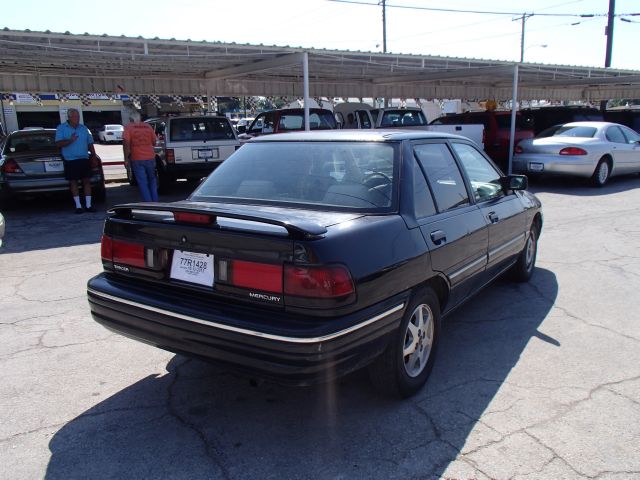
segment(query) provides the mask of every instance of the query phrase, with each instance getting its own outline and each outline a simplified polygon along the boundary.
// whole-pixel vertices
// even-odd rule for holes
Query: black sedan
[[[526,176],[504,176],[471,141],[459,136],[426,132],[374,131],[331,131],[264,136],[247,143],[210,175],[187,200],[173,203],[140,203],[117,206],[108,212],[101,245],[104,272],[88,281],[88,296],[93,318],[109,329],[157,347],[205,359],[255,375],[297,385],[325,381],[366,366],[378,388],[403,396],[412,395],[424,384],[432,368],[439,339],[441,318],[505,271],[518,281],[527,281],[533,272],[542,220],[540,201],[526,189]]]
[[[69,184],[64,175],[64,166],[60,151],[55,142],[55,129],[33,129],[16,131],[7,136],[0,145],[0,203],[8,204],[18,197],[57,192],[69,192]],[[99,163],[92,168],[91,184],[94,201],[99,202],[104,200],[106,191],[102,167]]]

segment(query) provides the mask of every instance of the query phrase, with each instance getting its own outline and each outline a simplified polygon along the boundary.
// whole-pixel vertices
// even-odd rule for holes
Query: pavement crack
[[[192,359],[187,359],[175,367],[174,376],[167,389],[167,408],[170,415],[186,428],[194,432],[201,441],[207,456],[220,470],[224,479],[231,480],[232,477],[228,469],[223,460],[223,454],[217,447],[210,442],[202,430],[196,425],[180,414],[175,402],[174,389],[179,380],[180,376],[179,370],[183,366],[190,362]]]

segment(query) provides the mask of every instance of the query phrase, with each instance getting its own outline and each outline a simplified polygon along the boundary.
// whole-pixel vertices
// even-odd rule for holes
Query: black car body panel
[[[523,250],[532,224],[541,227],[540,201],[526,191],[503,190],[503,175],[469,140],[453,135],[422,132],[341,132],[291,133],[250,140],[185,201],[163,204],[132,204],[117,206],[108,212],[103,239],[104,272],[88,282],[89,301],[94,319],[109,329],[168,350],[201,357],[251,373],[296,384],[306,384],[338,376],[366,365],[393,342],[416,289],[428,287],[437,292],[442,312],[449,312],[515,263]],[[297,160],[312,165],[314,154],[327,167],[335,168],[323,198],[303,190],[291,189],[271,200],[260,197],[283,170],[279,163],[291,148],[312,148]],[[351,204],[347,194],[342,205],[332,192],[360,190],[338,190],[335,185],[348,183],[356,165],[367,187],[383,193],[381,205]],[[210,260],[214,271],[210,280],[197,285],[173,273],[185,251]],[[254,198],[219,196],[230,184],[223,182],[223,190],[209,188],[219,179],[232,178],[238,168],[250,179]],[[279,153],[261,181],[251,179],[254,172],[243,169],[243,160],[271,150],[256,145],[269,145]],[[431,156],[459,176],[435,178],[428,160]],[[462,197],[460,205],[445,210],[440,190],[451,198]],[[497,178],[492,183],[477,176],[483,168]],[[319,289],[345,287],[325,296]],[[383,160],[393,150],[393,167]],[[345,166],[344,151],[354,156]],[[126,254],[115,254],[116,248],[125,248]],[[327,161],[321,154],[334,153]],[[289,171],[286,181],[295,181]]]

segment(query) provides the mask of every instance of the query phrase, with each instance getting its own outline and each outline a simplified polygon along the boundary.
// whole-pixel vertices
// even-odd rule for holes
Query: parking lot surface
[[[530,283],[517,285],[499,280],[445,321],[438,359],[426,388],[409,400],[397,401],[377,395],[361,372],[335,383],[311,388],[291,388],[241,377],[202,362],[175,355],[113,334],[91,320],[86,298],[86,281],[101,270],[99,239],[106,205],[138,200],[138,192],[123,182],[109,184],[106,204],[95,214],[74,215],[68,197],[31,200],[6,213],[7,235],[0,259],[0,477],[14,479],[131,478],[312,479],[392,478],[503,479],[640,479],[640,214],[640,177],[615,178],[604,189],[593,189],[579,182],[549,181],[532,185],[544,204],[545,222],[539,246],[538,266]],[[184,198],[193,186],[180,182],[170,200]]]

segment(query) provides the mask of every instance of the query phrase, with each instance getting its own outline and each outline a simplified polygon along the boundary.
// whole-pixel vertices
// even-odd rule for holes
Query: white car
[[[640,134],[623,125],[607,122],[584,121],[568,123],[552,127],[542,132],[532,139],[523,140],[516,146],[513,161],[513,172],[531,175],[545,174],[566,175],[590,178],[594,186],[604,186],[611,176],[628,174],[640,172]]]
[[[109,143],[122,142],[124,128],[123,125],[113,124],[102,126],[98,132],[98,138],[101,143]]]

